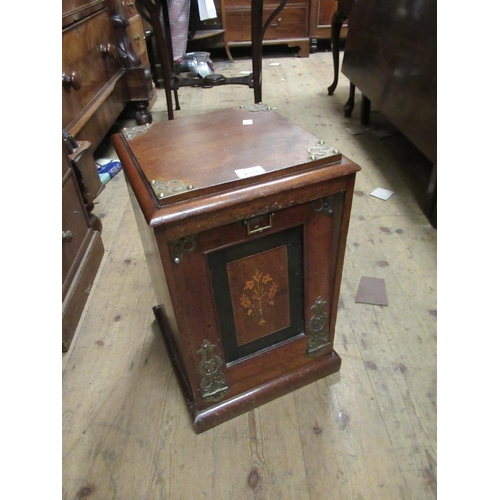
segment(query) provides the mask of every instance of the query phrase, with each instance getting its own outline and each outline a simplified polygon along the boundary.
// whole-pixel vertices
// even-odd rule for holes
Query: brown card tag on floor
[[[384,306],[388,306],[388,301],[386,291],[385,280],[380,278],[364,277],[361,278],[355,300],[356,303],[364,303]]]

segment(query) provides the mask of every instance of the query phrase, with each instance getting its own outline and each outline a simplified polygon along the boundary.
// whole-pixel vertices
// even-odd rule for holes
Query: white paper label
[[[240,178],[245,178],[255,176],[266,172],[265,171],[261,166],[256,166],[254,167],[253,167],[242,169],[235,170],[236,175]]]
[[[391,197],[394,192],[383,188],[377,188],[371,192],[370,195],[377,198],[384,200],[384,201]]]
[[[216,18],[217,14],[214,2],[214,0],[198,0],[199,16],[200,14],[200,21],[204,21],[204,20]]]
[[[251,119],[247,119],[243,120],[242,124],[245,125],[251,125],[253,124],[253,120]]]

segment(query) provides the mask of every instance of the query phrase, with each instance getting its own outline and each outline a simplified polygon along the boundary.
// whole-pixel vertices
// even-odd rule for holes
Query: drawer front
[[[86,212],[80,196],[74,175],[70,175],[66,180],[62,188],[62,229],[63,233],[62,254],[62,278],[64,284],[73,265],[79,253],[88,231],[90,231],[88,224]]]
[[[288,7],[288,6],[276,16],[268,27],[263,40],[270,40],[307,37],[307,6]],[[229,42],[248,41],[251,39],[251,10],[243,9],[226,9],[226,30]],[[274,10],[265,8],[263,14],[264,24]]]
[[[133,49],[136,55],[140,57],[142,54],[146,52],[146,43],[145,43],[143,27],[140,16],[136,16],[135,18],[129,20],[130,24],[127,29],[127,33]]]
[[[105,0],[62,0],[62,25],[63,29],[67,26],[84,18],[98,11],[107,9]]]
[[[63,32],[62,49],[62,56],[63,86],[62,93],[63,127],[70,129],[73,124],[77,119],[92,102],[95,97],[105,88],[106,84],[120,68],[119,62],[112,57],[105,54],[105,48],[111,44],[111,52],[115,52],[118,60],[113,28],[105,10]]]
[[[225,9],[237,9],[250,10],[252,2],[251,0],[225,0]],[[302,7],[307,7],[308,2],[301,0],[289,0],[286,5],[284,10],[288,10],[289,8]],[[264,0],[263,4],[264,10],[274,11],[280,4],[280,0]]]

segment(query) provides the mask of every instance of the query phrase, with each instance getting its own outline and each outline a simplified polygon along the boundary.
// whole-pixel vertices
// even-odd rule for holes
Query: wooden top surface
[[[213,191],[247,183],[254,168],[261,172],[258,177],[284,170],[289,171],[311,167],[308,149],[317,146],[319,139],[291,123],[274,111],[251,111],[239,108],[232,108],[216,112],[157,123],[144,134],[127,141],[129,151],[148,182],[169,183],[174,190],[182,184],[193,188],[188,191],[180,192],[175,196],[175,201],[200,195],[207,190]],[[172,201],[170,196],[160,197],[162,206]],[[328,157],[328,162],[340,161],[341,155]]]
[[[147,222],[152,226],[182,224],[186,220],[210,219],[217,212],[220,220],[235,217],[236,206],[242,212],[241,217],[261,213],[307,201],[309,196],[302,188],[318,185],[356,173],[361,168],[340,153],[320,156],[310,161],[308,148],[317,148],[319,139],[286,120],[274,111],[250,111],[246,109],[234,108],[216,112],[157,123],[141,135],[127,140],[124,131],[111,137],[126,176]],[[241,179],[236,171],[258,168],[262,172]],[[250,208],[257,199],[260,208]],[[251,120],[252,124],[244,125],[243,120]]]

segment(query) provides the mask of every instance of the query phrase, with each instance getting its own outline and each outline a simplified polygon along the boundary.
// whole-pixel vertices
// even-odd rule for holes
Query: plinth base
[[[180,356],[173,341],[167,319],[161,307],[156,305],[153,310],[166,344],[167,350],[188,408],[193,424],[194,431],[198,434],[290,392],[339,371],[341,364],[341,357],[334,351],[328,355],[314,360],[309,364],[256,387],[232,398],[214,404],[210,407],[202,410],[196,408],[187,380],[183,377],[183,372],[179,363]]]

